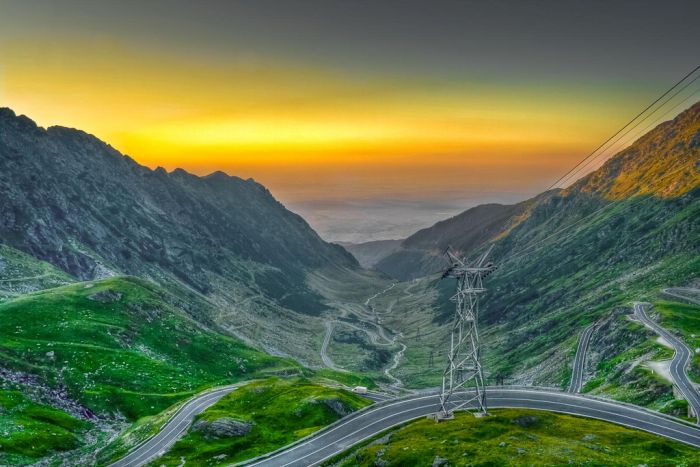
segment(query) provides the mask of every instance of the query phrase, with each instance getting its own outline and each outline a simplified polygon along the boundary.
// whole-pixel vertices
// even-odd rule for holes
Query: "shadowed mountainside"
[[[401,244],[404,240],[378,240],[360,243],[337,242],[342,246],[356,258],[362,267],[368,268],[372,268],[380,261],[400,248]]]
[[[328,298],[309,285],[309,277],[322,269],[353,276],[361,270],[355,258],[340,246],[324,242],[301,217],[287,210],[260,183],[216,172],[203,178],[178,169],[169,173],[161,168],[150,170],[95,137],[78,130],[61,127],[39,128],[30,118],[15,115],[10,109],[0,109],[0,243],[46,262],[78,280],[90,280],[117,275],[134,275],[160,284],[181,298],[183,309],[203,325],[235,335],[249,344],[278,355],[294,356],[310,365],[321,364],[315,339],[324,326],[317,316],[333,309]]]
[[[537,198],[512,205],[488,204],[477,206],[449,219],[441,221],[430,227],[419,231],[404,240],[398,248],[394,247],[394,251],[384,255],[374,266],[376,269],[400,280],[409,280],[434,273],[442,269],[446,265],[444,254],[446,249],[450,248],[457,252],[468,252],[478,248],[484,243],[500,235],[527,213],[530,208],[537,202]]]
[[[211,286],[210,274],[219,274],[234,266],[235,260],[252,261],[275,268],[285,274],[272,274],[282,283],[306,269],[330,263],[353,266],[354,260],[339,247],[323,242],[301,217],[288,211],[261,185],[251,179],[245,180],[218,172],[205,177],[194,176],[180,169],[168,173],[162,168],[152,170],[140,165],[96,138],[81,131],[62,127],[39,128],[25,116],[16,117],[10,109],[1,109],[0,114],[0,192],[4,202],[0,228],[0,237],[9,245],[52,263],[78,278],[89,279],[106,275],[113,271],[147,275],[154,268],[166,271],[200,291],[206,292]]]

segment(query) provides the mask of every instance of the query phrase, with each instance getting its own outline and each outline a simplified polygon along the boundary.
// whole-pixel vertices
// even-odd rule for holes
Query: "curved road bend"
[[[110,467],[135,467],[144,465],[149,461],[161,455],[171,447],[183,434],[196,416],[215,403],[224,396],[242,385],[251,382],[247,381],[205,392],[194,397],[184,404],[166,424],[162,427],[160,432],[139,445],[122,458],[108,466]]]
[[[316,465],[392,427],[436,412],[439,408],[439,395],[435,392],[417,394],[377,404],[323,430],[311,437],[282,451],[275,452],[266,458],[252,460],[244,465],[272,467],[303,467]],[[700,448],[700,428],[668,416],[642,408],[565,392],[516,388],[487,388],[489,408],[528,408],[565,413],[603,420],[642,430],[695,446]]]
[[[325,366],[333,370],[341,372],[347,372],[347,370],[337,366],[326,352],[330,343],[330,340],[334,330],[335,321],[333,320],[331,321],[326,321],[325,323],[326,331],[320,352],[321,359]]]
[[[579,339],[576,353],[573,365],[570,385],[567,392],[576,393],[580,393],[583,383],[583,375],[585,368],[586,354],[591,336],[596,324],[592,324],[585,328]]]
[[[676,287],[666,288],[662,289],[662,292],[667,295],[685,300],[693,303],[700,306],[700,299],[697,298],[700,293],[697,289],[690,288]]]
[[[673,347],[675,352],[670,365],[670,372],[675,384],[688,402],[694,412],[696,419],[700,424],[700,395],[697,388],[689,379],[686,373],[686,370],[692,357],[693,353],[679,338],[669,332],[654,321],[648,318],[641,303],[634,303],[634,314],[637,319],[664,339]]]

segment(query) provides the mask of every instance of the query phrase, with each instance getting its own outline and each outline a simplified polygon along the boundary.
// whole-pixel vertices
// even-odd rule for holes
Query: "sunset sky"
[[[32,118],[39,124],[71,126],[90,132],[147,166],[185,169],[202,175],[217,170],[260,181],[282,202],[304,215],[323,236],[332,240],[360,240],[399,237],[483,201],[518,201],[543,190],[698,63],[700,9],[691,2],[548,2],[270,1],[229,2],[125,1],[0,1],[0,104]],[[656,118],[668,119],[699,95],[692,86]]]

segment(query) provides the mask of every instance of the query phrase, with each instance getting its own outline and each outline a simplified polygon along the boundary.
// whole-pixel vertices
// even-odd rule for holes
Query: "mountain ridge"
[[[217,171],[202,178],[178,168],[169,173],[160,167],[152,170],[135,162],[106,143],[83,131],[57,126],[43,130],[27,117],[15,117],[11,109],[0,109],[0,121],[2,128],[0,137],[7,173],[14,169],[13,178],[24,177],[38,185],[49,183],[62,186],[56,175],[75,176],[83,186],[92,183],[87,177],[98,177],[108,169],[119,173],[121,180],[114,172],[100,182],[111,184],[110,188],[121,190],[128,188],[136,190],[139,197],[129,209],[139,208],[138,203],[152,207],[155,215],[161,216],[166,213],[180,217],[173,224],[185,225],[200,221],[200,225],[188,225],[188,229],[195,231],[200,229],[211,235],[215,227],[196,213],[196,209],[209,208],[211,214],[221,215],[223,221],[228,221],[221,208],[232,208],[230,200],[222,200],[217,197],[233,194],[239,197],[240,204],[255,203],[283,217],[284,225],[294,228],[287,234],[296,234],[311,247],[306,249],[307,256],[289,254],[283,243],[277,249],[287,254],[282,259],[277,251],[265,250],[246,239],[251,236],[252,228],[228,238],[241,243],[247,242],[248,249],[239,247],[237,253],[274,265],[284,260],[306,265],[320,265],[322,259],[336,260],[345,265],[354,266],[354,260],[341,249],[322,241],[301,217],[285,209],[265,187],[251,179],[246,180]],[[18,169],[34,168],[25,166],[33,162],[42,163],[44,180],[18,173]],[[31,202],[43,201],[56,211],[56,217],[60,218],[70,207],[66,205],[51,204],[46,200],[30,199],[24,206],[31,209]],[[99,186],[88,186],[86,191],[110,201],[116,196]],[[72,266],[68,261],[61,264],[64,270],[84,278],[89,272]],[[20,161],[16,156],[22,148],[17,145],[27,143],[35,151]],[[12,136],[21,136],[14,130],[29,133],[35,141],[12,141]],[[194,198],[194,190],[206,190],[212,198],[203,200]],[[18,224],[5,221],[0,227],[6,235]],[[253,216],[241,209],[236,214],[251,222]],[[32,252],[43,259],[46,255],[37,246]],[[12,186],[6,179],[3,192],[12,200],[7,190]],[[36,198],[38,194],[26,185],[32,195],[27,198]],[[118,265],[125,262],[123,258],[112,258]],[[41,153],[42,149],[49,153],[50,159]],[[13,205],[5,207],[15,207],[18,200],[15,196]],[[262,228],[261,235],[271,238]],[[35,147],[39,143],[44,143],[44,147]],[[168,206],[157,206],[158,201]],[[183,219],[184,214],[193,219]],[[69,167],[72,162],[78,167]],[[294,229],[306,231],[298,233]],[[162,207],[171,208],[169,212]],[[312,255],[317,250],[320,254]]]
[[[313,341],[320,324],[313,319],[333,306],[307,282],[309,274],[326,267],[340,271],[360,270],[355,258],[338,245],[324,242],[302,217],[288,210],[261,183],[217,172],[201,177],[179,169],[168,172],[164,168],[148,169],[87,132],[56,126],[42,129],[26,116],[18,116],[10,109],[0,109],[0,199],[4,200],[0,216],[0,243],[47,262],[79,280],[91,280],[116,275],[134,275],[164,285],[190,305],[185,307],[198,322],[236,336],[275,355],[294,356],[311,365],[320,360]]]
[[[646,195],[670,198],[681,196],[700,184],[698,169],[700,165],[700,103],[699,101],[671,120],[660,124],[611,157],[599,168],[581,178],[566,188],[549,190],[527,200],[511,205],[491,203],[476,206],[414,233],[405,239],[399,250],[386,255],[373,267],[402,281],[435,273],[444,266],[443,251],[450,246],[459,254],[465,254],[478,249],[487,242],[494,242],[503,237],[528,219],[532,212],[542,205],[555,210],[558,200],[580,197],[600,198],[602,202]]]

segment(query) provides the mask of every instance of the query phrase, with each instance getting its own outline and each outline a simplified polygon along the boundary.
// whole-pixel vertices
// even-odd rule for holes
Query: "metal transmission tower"
[[[442,390],[440,399],[441,409],[437,416],[438,420],[452,418],[454,411],[470,405],[477,410],[476,414],[486,415],[487,409],[483,373],[480,358],[480,346],[478,328],[478,295],[484,292],[483,279],[497,268],[494,264],[484,262],[491,251],[492,246],[475,262],[471,264],[455,255],[448,249],[447,253],[451,266],[443,273],[442,278],[452,277],[457,279],[457,293],[450,299],[456,303],[456,309],[450,344],[447,366],[443,375]],[[453,400],[457,392],[463,397]],[[469,391],[472,387],[474,392]]]

